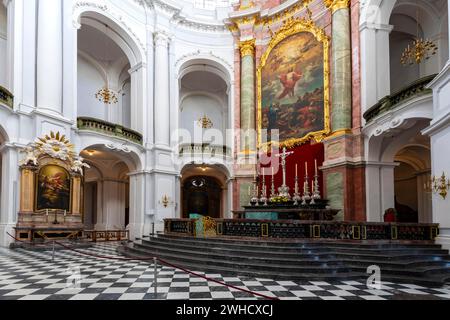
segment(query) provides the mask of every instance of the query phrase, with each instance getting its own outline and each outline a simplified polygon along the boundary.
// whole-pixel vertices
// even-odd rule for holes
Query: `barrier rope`
[[[129,258],[121,257],[117,256],[117,257],[104,256],[86,252],[84,252],[74,248],[72,248],[58,241],[54,241],[54,243],[68,250],[79,254],[96,258],[101,259],[109,260],[128,261],[151,261],[156,258],[161,264],[172,268],[177,269],[183,272],[205,280],[209,282],[213,282],[226,287],[230,288],[259,297],[263,298],[267,300],[280,300],[277,298],[268,296],[232,285],[223,282],[203,275],[197,273],[182,267],[178,266],[159,258],[155,256],[142,258],[143,257],[135,257]],[[22,241],[7,233],[11,238],[18,242],[32,245],[36,246],[36,244]]]

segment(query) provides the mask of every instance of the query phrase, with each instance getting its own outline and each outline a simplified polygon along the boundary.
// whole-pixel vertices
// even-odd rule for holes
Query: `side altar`
[[[89,166],[83,162],[83,159],[75,154],[73,147],[63,134],[50,132],[52,133],[38,139],[24,149],[25,156],[20,165],[20,210],[18,214],[18,221],[15,231],[15,236],[18,241],[27,242],[45,241],[51,239],[75,239],[81,237],[84,228],[82,215],[83,191],[83,169]]]
[[[248,206],[244,206],[244,210],[233,211],[234,219],[278,220],[301,220],[332,221],[339,212],[339,210],[335,210],[328,206],[328,201],[322,198],[320,191],[320,186],[317,159],[315,162],[315,173],[311,180],[309,176],[308,163],[305,163],[305,174],[303,186],[301,188],[298,170],[298,165],[295,166],[295,185],[292,195],[291,190],[286,181],[287,169],[286,171],[287,158],[294,152],[287,152],[286,148],[283,148],[283,152],[276,156],[281,159],[282,177],[282,185],[277,189],[275,188],[274,171],[273,166],[271,169],[271,176],[270,195],[268,192],[268,187],[266,183],[266,174],[259,177],[255,175],[253,183],[252,197]]]

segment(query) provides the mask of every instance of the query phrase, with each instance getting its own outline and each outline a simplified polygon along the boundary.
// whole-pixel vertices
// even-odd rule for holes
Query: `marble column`
[[[241,120],[241,151],[246,152],[251,151],[255,151],[256,147],[256,120],[255,97],[255,40],[251,40],[240,43],[241,61],[241,110],[240,114]]]
[[[61,114],[62,110],[63,69],[62,71],[63,61],[62,14],[62,0],[40,0],[38,3],[38,25],[37,58],[37,107],[54,113]]]
[[[155,144],[161,146],[170,146],[170,117],[169,82],[169,54],[168,50],[170,39],[165,33],[158,32],[154,34],[155,54],[155,99],[154,114],[155,124]]]
[[[350,17],[349,0],[335,0],[328,4],[329,7],[332,12],[332,100],[331,120],[333,133],[349,131],[352,127],[352,77],[351,54],[351,40]]]

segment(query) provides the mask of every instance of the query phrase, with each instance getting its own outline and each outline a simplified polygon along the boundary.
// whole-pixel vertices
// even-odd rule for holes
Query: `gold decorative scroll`
[[[308,9],[308,18],[291,18],[286,21],[282,28],[275,33],[272,38],[264,55],[262,56],[260,64],[257,70],[257,102],[258,104],[257,111],[258,140],[260,148],[266,148],[270,143],[262,143],[262,72],[268,60],[273,49],[285,39],[293,35],[303,32],[310,32],[317,40],[323,44],[323,59],[324,81],[324,130],[310,133],[301,138],[296,138],[280,141],[280,147],[291,148],[305,143],[311,140],[318,142],[322,142],[331,132],[330,113],[330,67],[329,63],[330,41],[324,30],[315,24],[311,17],[311,13]]]

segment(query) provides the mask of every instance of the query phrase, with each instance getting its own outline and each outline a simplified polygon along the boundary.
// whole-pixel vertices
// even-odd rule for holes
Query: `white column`
[[[147,132],[145,144],[153,144],[154,142],[154,88],[154,47],[153,34],[151,29],[147,26],[147,41],[148,45],[147,50],[147,103],[147,119],[146,124]]]
[[[390,94],[390,54],[389,35],[393,28],[391,25],[371,24],[366,23],[360,27],[361,47],[361,67],[362,79],[361,83],[362,89],[362,109],[363,113],[378,102],[382,98]]]
[[[14,228],[17,222],[18,200],[19,195],[18,188],[18,169],[17,165],[18,161],[18,152],[14,148],[6,147],[0,155],[2,159],[1,173],[2,181],[1,179],[0,219],[0,246],[7,246],[14,241],[5,233],[7,232],[14,236]]]
[[[63,66],[62,10],[62,0],[38,0],[38,27],[37,58],[37,107],[48,111],[52,113],[61,114],[62,110]]]
[[[146,197],[150,196],[146,190],[145,172],[136,173],[130,174],[130,219],[128,228],[130,232],[130,239],[141,238],[144,233],[145,214],[146,208],[144,208],[145,200]],[[151,230],[148,227],[147,230]]]
[[[166,34],[158,32],[154,35],[155,47],[155,104],[154,108],[155,116],[155,144],[162,146],[170,146],[170,109],[169,86],[169,61],[168,48],[170,40]]]
[[[125,183],[120,181],[112,180],[104,180],[103,184],[105,220],[105,226],[107,230],[119,230],[125,228]]]
[[[131,96],[131,129],[141,133],[145,136],[147,132],[144,132],[144,123],[146,123],[146,113],[148,112],[146,108],[144,108],[145,104],[145,94],[144,94],[146,86],[146,64],[140,63],[136,66],[132,67],[129,71],[131,78],[131,88],[130,92]]]
[[[372,163],[368,162],[366,170],[366,178],[367,208],[367,218],[368,222],[382,222],[384,218],[384,214],[387,209],[395,208],[395,199],[394,176],[394,169],[397,165],[394,163]]]
[[[422,172],[417,175],[418,205],[419,223],[432,223],[432,199],[431,194],[426,192],[425,188],[425,184],[429,183],[430,179],[430,173],[426,172],[424,173]]]
[[[104,215],[103,210],[103,182],[99,180],[98,182],[97,180],[97,206],[96,213],[97,215],[95,229],[98,230],[104,230],[106,226],[105,223]]]

